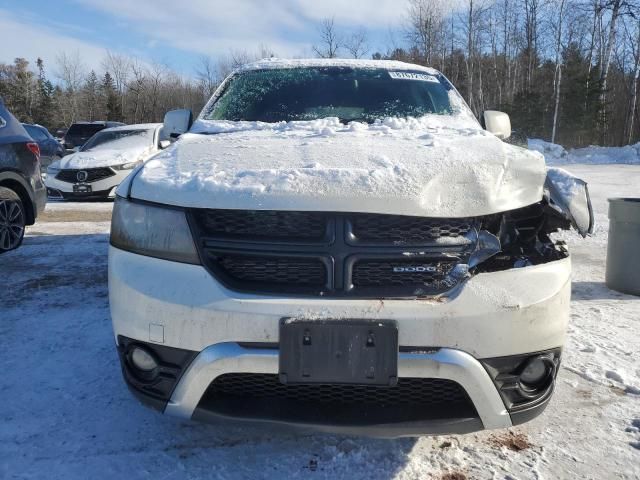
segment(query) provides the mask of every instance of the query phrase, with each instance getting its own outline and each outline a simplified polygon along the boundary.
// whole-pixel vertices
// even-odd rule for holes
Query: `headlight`
[[[47,172],[46,170],[47,175],[51,175],[53,176],[57,175],[60,171],[60,169],[55,167],[50,166],[48,167],[47,168]]]
[[[142,163],[142,161],[136,161],[134,162],[130,162],[123,164],[117,165],[113,165],[110,167],[116,170],[131,170],[133,169]]]
[[[183,263],[200,264],[199,259],[187,221],[184,211],[176,209],[132,202],[120,197],[116,197],[112,219],[110,244],[117,248],[139,254]]]

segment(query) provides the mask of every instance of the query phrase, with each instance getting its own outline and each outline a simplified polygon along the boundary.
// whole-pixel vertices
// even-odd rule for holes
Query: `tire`
[[[0,186],[0,254],[13,250],[19,247],[23,240],[25,232],[25,211],[22,203],[19,197],[14,191]]]

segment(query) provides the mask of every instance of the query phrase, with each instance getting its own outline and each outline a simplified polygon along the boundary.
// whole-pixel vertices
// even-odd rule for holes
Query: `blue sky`
[[[61,52],[80,53],[86,68],[99,69],[106,50],[135,57],[144,62],[161,62],[189,76],[193,76],[202,55],[221,56],[233,50],[257,51],[262,43],[282,57],[312,56],[311,46],[318,40],[318,25],[323,18],[334,16],[337,28],[346,35],[360,27],[367,28],[371,50],[386,49],[393,41],[402,41],[401,27],[406,14],[407,0],[53,0],[0,0],[0,62],[9,62],[19,55],[33,62],[40,55],[53,71],[56,56]]]

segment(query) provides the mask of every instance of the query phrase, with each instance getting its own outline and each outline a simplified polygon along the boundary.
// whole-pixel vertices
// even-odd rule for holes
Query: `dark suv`
[[[39,125],[31,124],[23,124],[24,128],[31,137],[38,145],[40,149],[40,160],[43,173],[50,164],[64,156],[64,149],[59,141],[52,136],[47,129]]]
[[[95,134],[104,129],[124,125],[123,123],[110,121],[96,121],[92,122],[78,122],[71,125],[67,131],[63,139],[63,145],[68,154],[77,147],[81,147],[90,138]]]
[[[46,202],[46,189],[41,178],[40,165],[40,150],[38,144],[34,142],[25,129],[5,107],[0,97],[0,254],[18,247],[22,242],[25,231],[25,225],[32,225],[39,213],[43,212]]]

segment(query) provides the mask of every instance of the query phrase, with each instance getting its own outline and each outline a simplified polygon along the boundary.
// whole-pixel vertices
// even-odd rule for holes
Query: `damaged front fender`
[[[571,174],[563,169],[555,167],[551,167],[547,169],[547,175],[545,183],[545,196],[549,205],[565,217],[578,232],[584,237],[593,233],[595,225],[593,210],[589,193],[587,183]]]

